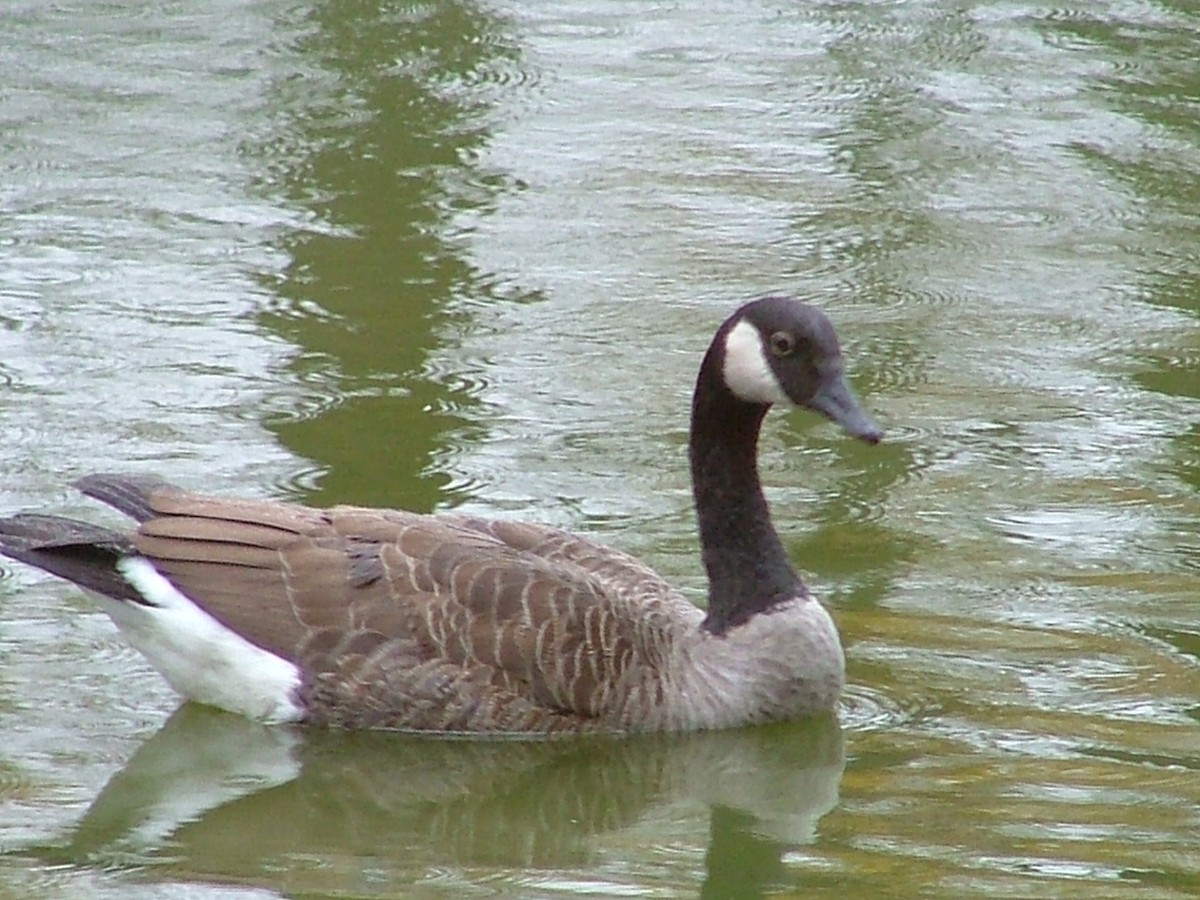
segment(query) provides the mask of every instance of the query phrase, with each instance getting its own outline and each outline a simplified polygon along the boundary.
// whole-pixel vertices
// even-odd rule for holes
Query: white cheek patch
[[[723,374],[726,384],[739,399],[756,404],[792,404],[770,367],[761,335],[755,327],[743,320],[738,322],[726,335]]]

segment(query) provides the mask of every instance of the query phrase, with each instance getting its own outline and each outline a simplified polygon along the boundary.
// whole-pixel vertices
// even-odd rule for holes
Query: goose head
[[[701,366],[694,394],[689,452],[703,561],[709,577],[708,615],[703,626],[718,635],[792,599],[807,596],[807,590],[791,563],[773,526],[757,470],[757,443],[763,418],[773,405],[809,408],[842,426],[851,435],[872,444],[880,442],[883,432],[862,409],[846,379],[844,361],[833,325],[820,310],[790,296],[768,296],[743,305],[719,327]]]
[[[851,435],[874,445],[882,439],[882,431],[863,411],[845,376],[845,365],[837,335],[827,316],[819,309],[789,296],[768,296],[745,304],[719,330],[710,352],[715,358],[710,361],[730,395],[743,403],[764,408],[772,405],[797,406],[813,410],[842,426]]]

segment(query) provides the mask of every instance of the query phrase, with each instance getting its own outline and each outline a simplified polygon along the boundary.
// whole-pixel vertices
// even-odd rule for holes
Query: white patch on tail
[[[298,666],[255,645],[216,620],[178,590],[143,557],[125,557],[116,564],[120,573],[151,605],[144,605],[101,598],[104,608],[130,642],[163,675],[176,691],[190,699],[268,723],[296,722],[303,718],[304,710],[296,698],[301,681]]]
[[[726,335],[724,361],[722,376],[730,389],[738,398],[751,403],[791,405],[791,401],[784,391],[770,366],[759,330],[744,320],[737,323]]]

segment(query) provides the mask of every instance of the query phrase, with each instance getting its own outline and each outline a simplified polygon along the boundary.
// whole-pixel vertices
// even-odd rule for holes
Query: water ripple
[[[459,74],[459,83],[468,88],[489,87],[503,88],[510,91],[518,88],[526,90],[540,86],[546,74],[515,53],[511,52],[504,52],[493,56],[485,56],[485,61],[479,66]]]
[[[270,492],[272,496],[297,499],[302,502],[306,499],[313,496],[319,492],[322,480],[328,475],[330,469],[326,466],[313,464],[295,469],[283,477],[277,477],[273,480]]]
[[[896,728],[917,718],[925,711],[925,705],[910,697],[902,702],[879,688],[857,683],[847,684],[842,696],[839,715],[844,728],[852,732],[884,731]]]
[[[410,54],[394,64],[387,74],[414,79],[425,89],[435,91],[445,99],[452,99],[473,106],[486,100],[485,93],[492,90],[509,102],[534,95],[546,76],[543,70],[529,62],[508,35],[496,30],[485,30],[474,34],[466,48],[460,48],[456,51],[463,59],[452,61],[434,51]]]
[[[895,392],[910,392],[928,383],[936,361],[927,349],[899,332],[880,334],[855,346],[853,352],[854,357],[869,360],[869,367],[862,372],[864,383],[862,389],[867,395]]]
[[[33,778],[26,772],[7,760],[2,760],[0,764],[0,804],[9,803],[22,803],[36,797],[39,787],[37,780]]]

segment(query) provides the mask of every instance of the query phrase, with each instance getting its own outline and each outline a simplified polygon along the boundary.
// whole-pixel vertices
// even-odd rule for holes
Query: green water
[[[114,521],[67,487],[84,471],[131,468],[224,493],[516,516],[571,527],[636,553],[703,599],[685,464],[688,393],[710,331],[742,298],[783,289],[821,303],[839,326],[858,392],[889,434],[880,447],[857,446],[805,414],[772,416],[763,441],[762,470],[785,543],[842,627],[851,680],[839,719],[727,734],[552,744],[446,742],[373,735],[296,735],[185,707],[78,592],[21,568],[0,567],[0,897],[465,896],[1190,897],[1200,886],[1200,242],[1200,17],[1185,4],[731,3],[233,3],[201,5],[21,4],[1,12],[0,92],[0,510],[39,508]]]

